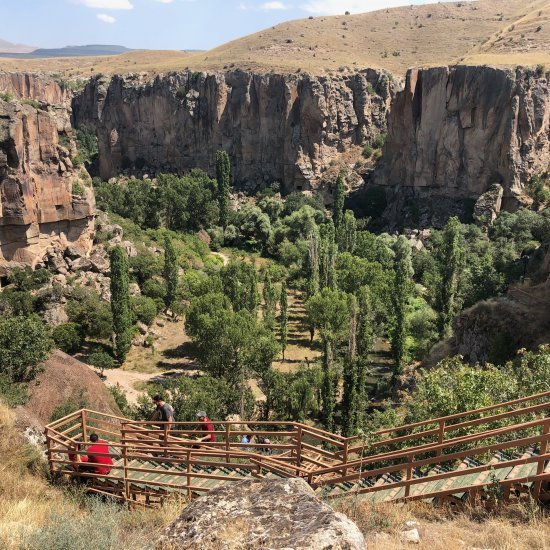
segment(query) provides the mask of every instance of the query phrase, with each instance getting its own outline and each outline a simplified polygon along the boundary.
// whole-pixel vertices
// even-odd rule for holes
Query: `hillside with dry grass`
[[[206,52],[152,51],[134,51],[116,56],[22,60],[0,59],[0,70],[44,70],[61,73],[69,77],[81,77],[100,72],[106,74],[147,71],[153,73],[189,68],[193,70],[219,70],[236,67],[258,71],[272,70],[286,72],[304,71],[323,73],[344,68],[383,68],[402,75],[410,66],[428,66],[461,63],[474,64],[519,65],[550,64],[550,0],[480,0],[473,2],[455,2],[403,7],[359,14],[319,17],[290,21],[222,45]]]

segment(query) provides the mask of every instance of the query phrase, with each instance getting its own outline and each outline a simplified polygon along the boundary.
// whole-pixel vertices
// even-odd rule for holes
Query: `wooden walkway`
[[[140,422],[83,409],[48,425],[45,429],[50,470],[55,475],[85,478],[89,491],[108,495],[125,502],[154,506],[175,493],[184,493],[189,499],[213,488],[251,476],[268,478],[302,477],[324,498],[341,498],[351,495],[374,502],[413,500],[464,502],[486,499],[487,487],[500,488],[505,499],[530,494],[541,501],[550,501],[550,391],[494,406],[375,432],[368,437],[368,443],[361,437],[346,438],[305,424],[289,422],[215,422],[216,442],[198,443],[196,437],[206,434],[193,422],[178,422],[171,425],[157,422]],[[82,474],[68,455],[86,455],[85,444],[93,431],[109,443],[109,453],[114,463],[109,475]],[[240,443],[241,437],[252,432],[255,439],[249,444]],[[270,444],[260,443],[269,436]]]

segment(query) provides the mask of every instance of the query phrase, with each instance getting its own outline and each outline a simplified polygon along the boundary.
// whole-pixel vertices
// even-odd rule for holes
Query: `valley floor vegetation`
[[[446,359],[434,370],[416,372],[415,390],[398,408],[388,407],[381,413],[370,405],[389,399],[406,366],[420,364],[435,343],[451,334],[456,314],[480,301],[504,295],[509,287],[528,277],[536,283],[546,243],[550,242],[550,209],[503,211],[489,229],[452,218],[443,229],[431,231],[423,246],[413,248],[406,237],[369,231],[379,223],[375,218],[357,219],[351,210],[345,210],[346,183],[341,175],[335,183],[333,212],[328,212],[320,195],[295,193],[282,197],[276,183],[252,196],[238,196],[238,207],[230,195],[231,177],[228,154],[220,151],[216,158],[217,177],[213,179],[199,169],[182,176],[163,174],[152,180],[126,179],[94,182],[98,206],[106,215],[96,233],[96,245],[104,248],[111,258],[110,303],[92,286],[70,276],[64,286],[55,281],[48,269],[14,269],[0,297],[1,320],[0,341],[0,390],[10,405],[25,402],[26,385],[36,376],[38,365],[54,345],[71,354],[80,353],[102,372],[123,365],[139,325],[150,326],[161,312],[174,319],[184,315],[191,351],[203,375],[177,377],[159,384],[150,384],[137,405],[129,405],[121,389],[112,390],[125,414],[140,419],[148,414],[148,394],[164,392],[175,407],[177,420],[193,420],[196,408],[207,408],[212,418],[224,418],[229,414],[275,420],[307,420],[347,435],[385,423],[420,420],[540,391],[548,372],[548,349],[517,355],[504,334],[496,334],[488,365],[469,366],[457,358]],[[378,342],[386,342],[390,371],[386,377],[373,377],[372,353]],[[287,370],[273,367],[285,363],[285,349],[294,342],[314,352],[321,360],[290,361]],[[54,303],[63,303],[68,320],[51,329],[40,317]],[[129,258],[113,238],[113,224],[119,224],[137,251]],[[296,318],[289,319],[289,293],[300,307]],[[257,400],[248,382],[253,379],[264,398]],[[228,260],[225,264],[210,252],[222,249]]]

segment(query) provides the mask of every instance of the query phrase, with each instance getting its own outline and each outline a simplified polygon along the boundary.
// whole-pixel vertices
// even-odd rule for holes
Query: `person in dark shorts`
[[[170,430],[174,421],[174,412],[173,408],[169,404],[164,401],[163,397],[159,395],[155,395],[153,398],[153,401],[156,406],[156,408],[152,418],[152,420],[156,420],[164,422],[170,422],[167,427],[168,430]]]

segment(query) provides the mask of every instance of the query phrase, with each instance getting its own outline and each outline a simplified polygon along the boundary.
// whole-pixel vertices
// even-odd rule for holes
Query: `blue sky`
[[[341,14],[347,10],[355,13],[402,5],[431,3],[435,0],[0,0],[0,21],[10,22],[0,28],[0,38],[13,42],[42,47],[61,47],[67,45],[100,44],[118,44],[133,48],[164,49],[209,49],[225,42],[287,20],[319,15]]]

